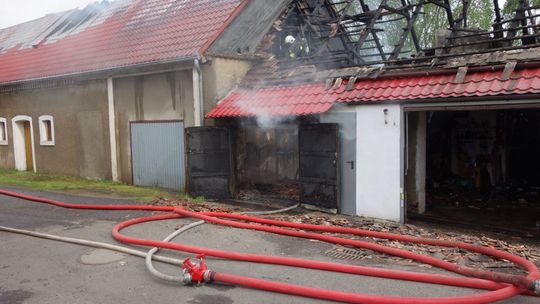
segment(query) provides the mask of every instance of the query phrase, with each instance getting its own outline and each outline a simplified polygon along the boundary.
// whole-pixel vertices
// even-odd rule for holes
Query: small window
[[[8,140],[7,133],[8,135],[7,126],[6,118],[0,118],[0,145],[8,145]]]
[[[45,146],[54,146],[55,144],[54,124],[53,117],[49,115],[43,115],[39,117],[40,144],[40,145]]]

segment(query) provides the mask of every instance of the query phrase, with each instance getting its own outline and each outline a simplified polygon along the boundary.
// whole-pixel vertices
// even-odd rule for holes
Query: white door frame
[[[26,154],[24,126],[23,122],[28,122],[30,126],[31,148],[32,155],[33,171],[36,172],[36,160],[35,156],[34,135],[32,117],[25,115],[16,115],[12,120],[13,143],[14,151],[15,164],[15,168],[20,171],[27,171],[26,158]]]

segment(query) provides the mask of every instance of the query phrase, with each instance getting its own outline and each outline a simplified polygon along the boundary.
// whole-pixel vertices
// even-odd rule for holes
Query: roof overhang
[[[313,83],[290,86],[277,86],[265,87],[254,89],[236,89],[219,102],[218,106],[211,111],[206,117],[210,118],[239,117],[272,116],[300,116],[323,113],[329,110],[336,101],[335,96],[332,96],[331,92],[325,89],[325,83]]]
[[[192,69],[195,65],[195,61],[199,56],[193,56],[173,60],[149,62],[134,65],[113,67],[95,70],[70,73],[27,79],[13,81],[0,83],[0,87],[19,85],[27,83],[47,81],[55,81],[69,78],[78,81],[109,78],[110,77],[117,78],[148,74],[152,74],[164,72]]]

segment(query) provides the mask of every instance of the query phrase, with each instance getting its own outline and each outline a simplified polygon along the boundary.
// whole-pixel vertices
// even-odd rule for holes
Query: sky
[[[0,0],[0,28],[3,28],[20,23],[39,18],[49,13],[59,12],[79,7],[83,7],[88,4],[98,0]]]

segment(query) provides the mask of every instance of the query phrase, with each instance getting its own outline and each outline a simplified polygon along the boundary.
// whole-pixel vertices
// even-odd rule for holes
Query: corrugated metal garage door
[[[175,121],[171,122],[131,122],[131,137],[133,182],[135,185],[155,187],[180,191],[184,191],[185,180],[184,149],[184,126],[182,121]]]

